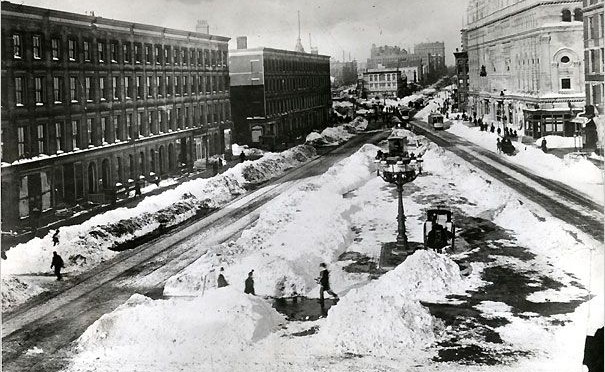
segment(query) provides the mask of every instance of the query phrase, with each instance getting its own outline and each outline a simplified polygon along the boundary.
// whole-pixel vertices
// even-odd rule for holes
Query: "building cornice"
[[[571,27],[571,31],[582,32],[583,28],[583,23],[579,23],[576,25],[572,25],[570,26],[566,24],[566,28],[562,29],[561,25],[550,25],[523,31],[519,32],[520,33],[506,35],[498,38],[488,40],[484,40],[481,44],[476,44],[472,43],[473,38],[469,38],[467,48],[467,52],[478,49],[486,45],[495,44],[503,44],[503,41],[510,42],[530,36],[540,36],[545,33],[550,32],[569,32]]]
[[[232,56],[257,55],[260,54],[279,54],[305,58],[312,59],[328,60],[332,57],[328,55],[315,54],[286,50],[264,47],[256,47],[258,48],[237,49],[229,50],[229,55]]]

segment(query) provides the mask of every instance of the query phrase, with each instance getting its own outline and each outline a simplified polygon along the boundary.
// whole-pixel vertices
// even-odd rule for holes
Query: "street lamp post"
[[[406,233],[404,207],[403,206],[403,185],[413,181],[422,172],[422,158],[416,157],[413,155],[403,157],[399,157],[395,163],[390,163],[386,160],[379,160],[378,169],[378,175],[384,180],[389,183],[395,184],[397,188],[398,200],[398,232],[396,242],[396,246],[400,249],[404,251],[407,255],[413,253],[408,250],[408,242]]]

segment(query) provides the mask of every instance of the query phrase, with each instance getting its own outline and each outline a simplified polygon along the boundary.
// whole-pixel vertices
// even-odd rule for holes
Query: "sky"
[[[454,64],[453,50],[460,45],[460,33],[468,0],[253,0],[102,0],[14,0],[15,3],[80,13],[94,11],[96,16],[194,31],[198,18],[209,21],[211,34],[231,37],[230,48],[235,48],[235,37],[248,36],[248,47],[270,47],[293,50],[298,36],[297,19],[297,9],[301,13],[301,37],[305,50],[309,52],[309,33],[313,47],[317,45],[320,54],[330,55],[341,61],[345,50],[345,57],[365,61],[369,56],[372,43],[379,45],[396,45],[412,52],[415,43],[433,41],[444,41],[446,50],[446,62],[449,66]]]

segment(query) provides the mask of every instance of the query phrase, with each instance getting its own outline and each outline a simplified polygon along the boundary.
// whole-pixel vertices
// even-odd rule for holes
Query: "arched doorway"
[[[214,133],[213,138],[214,146],[214,150],[215,154],[220,154],[221,152],[221,146],[218,133]]]
[[[108,159],[104,159],[102,163],[102,186],[104,190],[110,188],[110,181],[111,173],[109,161]]]
[[[96,193],[97,187],[97,170],[96,163],[94,162],[90,162],[88,166],[88,193],[91,194]]]
[[[156,155],[156,154],[155,150],[151,149],[150,152],[149,163],[150,161],[150,172],[152,172],[157,173],[156,164],[156,159],[155,161]]]
[[[175,155],[174,144],[170,143],[168,148],[169,164],[169,170],[174,170],[175,166]]]

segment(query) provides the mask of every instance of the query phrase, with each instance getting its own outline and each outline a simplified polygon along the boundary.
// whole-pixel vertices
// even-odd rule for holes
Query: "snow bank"
[[[144,370],[146,366],[153,366],[153,370],[174,370],[189,369],[202,366],[221,365],[221,360],[227,360],[272,333],[284,322],[284,318],[261,298],[244,294],[231,288],[227,287],[207,292],[205,296],[187,300],[181,299],[159,300],[154,301],[144,296],[136,294],[112,312],[104,315],[89,327],[75,342],[77,353],[69,370],[74,371],[83,368],[92,368],[96,371],[135,371]]]
[[[459,269],[455,262],[443,255],[428,250],[418,250],[400,265],[377,280],[357,289],[352,290],[341,298],[337,306],[331,308],[326,322],[319,331],[318,337],[323,345],[335,345],[339,353],[352,353],[366,355],[385,356],[407,354],[414,349],[420,349],[435,341],[435,333],[439,331],[440,325],[418,301],[440,299],[455,290],[459,290],[463,285]]]
[[[535,143],[536,146],[540,147],[543,139],[545,139],[547,143],[547,148],[573,148],[579,145],[580,141],[573,137],[566,137],[551,135],[547,135],[536,140]]]
[[[43,292],[43,289],[39,286],[33,283],[29,283],[20,279],[15,277],[9,278],[2,278],[2,309],[8,308],[13,305],[22,303],[32,296],[38,295]]]
[[[259,157],[263,156],[266,152],[263,150],[255,148],[250,148],[246,145],[241,146],[237,144],[232,144],[232,150],[233,156],[239,156],[243,150],[245,152],[246,156],[252,156]]]
[[[347,132],[352,133],[359,133],[365,131],[368,125],[368,121],[364,118],[360,116],[357,116],[356,118],[349,123],[343,125],[343,126]]]
[[[257,294],[280,297],[288,297],[297,294],[317,295],[317,284],[314,279],[318,276],[320,263],[332,261],[346,249],[351,229],[345,218],[351,203],[341,195],[375,178],[373,159],[378,147],[366,144],[353,155],[334,165],[325,173],[301,184],[288,193],[273,200],[262,210],[255,224],[243,232],[238,239],[215,248],[177,275],[165,282],[164,295],[195,295],[204,287],[200,282],[205,275],[211,286],[216,284],[216,268],[223,266],[229,282],[241,287],[249,271],[255,268],[255,287]],[[338,278],[343,273],[334,269],[333,275]],[[334,289],[340,290],[337,284]]]
[[[118,254],[110,249],[159,229],[175,225],[195,215],[198,209],[220,207],[246,191],[246,187],[266,181],[281,174],[290,168],[305,163],[317,154],[312,146],[301,145],[280,153],[268,153],[258,160],[241,163],[212,178],[198,179],[189,181],[155,196],[148,196],[134,208],[118,208],[93,217],[79,225],[60,227],[60,243],[56,246],[51,246],[51,237],[54,231],[50,231],[46,237],[33,239],[26,243],[20,244],[6,252],[8,259],[2,262],[2,279],[3,310],[18,303],[7,299],[16,299],[8,294],[14,291],[12,285],[19,285],[14,281],[4,280],[15,274],[34,273],[50,273],[50,261],[53,251],[57,251],[65,260],[67,273],[77,274]]]
[[[545,178],[556,180],[568,185],[589,196],[594,200],[601,203],[604,201],[602,172],[599,168],[587,159],[565,160],[554,155],[542,152],[539,148],[524,145],[519,142],[512,142],[518,151],[517,155],[504,158],[510,162],[524,167],[535,174]],[[495,133],[480,131],[478,127],[470,128],[464,125],[460,121],[454,120],[448,131],[458,136],[466,139],[490,151],[496,152],[496,140],[499,136]],[[554,142],[563,137],[553,136],[547,136],[547,142],[551,137]],[[550,147],[550,141],[547,146]],[[562,139],[559,143],[563,143]]]
[[[340,126],[336,127],[329,127],[323,130],[320,134],[313,132],[307,135],[305,143],[310,145],[317,146],[335,146],[344,143],[350,139],[355,135],[350,133],[346,130],[344,126]]]

